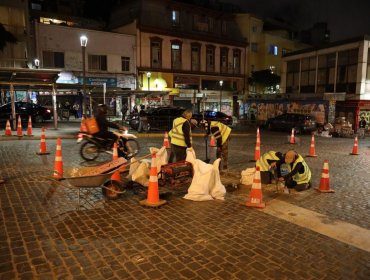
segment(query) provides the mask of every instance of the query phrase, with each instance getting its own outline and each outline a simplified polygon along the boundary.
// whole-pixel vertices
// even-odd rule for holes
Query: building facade
[[[143,0],[124,5],[112,14],[111,27],[113,31],[123,33],[135,34],[137,41],[137,67],[138,83],[141,89],[152,91],[165,91],[169,92],[160,97],[156,96],[151,100],[147,98],[145,102],[150,106],[156,106],[159,100],[167,104],[191,107],[197,112],[203,109],[220,110],[230,115],[236,115],[238,111],[238,97],[242,95],[245,84],[245,67],[246,41],[241,35],[233,15],[210,9],[173,1],[156,0],[152,1]]]

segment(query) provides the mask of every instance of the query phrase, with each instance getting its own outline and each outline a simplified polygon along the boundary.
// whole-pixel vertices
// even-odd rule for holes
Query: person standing
[[[79,111],[80,107],[78,103],[76,101],[73,106],[73,110],[75,117],[75,119],[78,119],[79,117]]]
[[[286,187],[290,189],[294,188],[298,192],[306,190],[311,187],[311,173],[310,169],[305,161],[302,156],[293,150],[289,150],[284,156],[284,158],[276,162],[277,171],[278,175],[278,180],[285,183]],[[282,177],[280,166],[285,163],[288,164],[290,172]]]
[[[122,116],[122,122],[126,121],[125,120],[128,109],[127,103],[124,103],[121,110]]]
[[[216,152],[216,158],[220,158],[223,162],[223,169],[228,169],[228,148],[230,137],[231,132],[231,128],[224,124],[220,122],[216,121],[211,121],[209,127],[207,135],[208,134],[209,134],[215,138],[216,142],[217,149]]]
[[[367,124],[367,123],[364,117],[361,117],[361,119],[359,123],[359,136],[360,138],[364,138],[365,136],[365,132]]]
[[[181,161],[186,159],[186,153],[187,149],[192,149],[192,144],[191,125],[190,120],[192,116],[192,111],[188,109],[183,112],[181,117],[176,118],[173,122],[173,126],[169,133],[170,140],[171,146],[171,155],[170,153],[169,163],[174,162],[175,157],[176,162]]]

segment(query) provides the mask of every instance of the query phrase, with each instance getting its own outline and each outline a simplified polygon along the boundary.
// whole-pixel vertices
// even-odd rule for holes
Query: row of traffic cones
[[[18,116],[17,134],[16,136],[21,137],[23,137],[23,132],[21,122],[21,118],[22,117]],[[10,122],[11,121],[7,120],[6,125],[4,136],[13,136],[12,133],[11,129]],[[31,116],[29,116],[27,132],[26,136],[33,136],[32,131],[32,120]]]

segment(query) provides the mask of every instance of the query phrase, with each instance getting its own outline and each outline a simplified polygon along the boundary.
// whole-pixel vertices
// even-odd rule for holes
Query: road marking
[[[258,210],[260,211],[303,227],[337,240],[353,246],[366,251],[370,253],[370,230],[351,224],[337,220],[331,220],[328,216],[309,210],[296,206],[280,200],[275,199],[269,202],[264,209]]]

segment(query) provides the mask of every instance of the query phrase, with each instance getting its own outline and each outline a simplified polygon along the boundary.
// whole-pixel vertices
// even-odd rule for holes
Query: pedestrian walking
[[[190,120],[192,116],[192,111],[188,109],[183,112],[181,117],[176,118],[173,122],[173,126],[169,133],[170,140],[171,144],[171,151],[169,161],[169,163],[181,161],[186,159],[186,153],[188,149],[191,150],[192,148],[192,144],[191,125]]]
[[[361,120],[359,122],[359,138],[364,138],[365,136],[365,132],[367,124],[367,121],[366,123],[365,117],[361,117]]]
[[[73,111],[75,118],[76,119],[80,118],[79,117],[79,114],[80,106],[76,101],[73,106]]]

